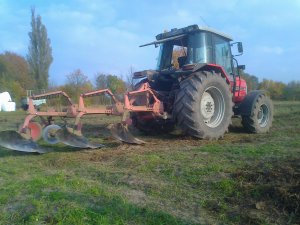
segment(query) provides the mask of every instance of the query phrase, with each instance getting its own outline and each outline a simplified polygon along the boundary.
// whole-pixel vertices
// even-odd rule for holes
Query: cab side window
[[[222,38],[216,35],[214,35],[213,38],[214,47],[215,51],[214,50],[215,59],[215,63],[223,67],[227,74],[229,75],[232,73],[231,56],[230,46],[229,42]]]

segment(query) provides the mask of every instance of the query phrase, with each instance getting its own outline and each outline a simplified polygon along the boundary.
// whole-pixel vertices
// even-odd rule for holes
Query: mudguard
[[[265,95],[266,93],[266,91],[264,90],[253,90],[255,91],[250,91],[245,97],[239,106],[239,111],[240,115],[245,116],[250,116],[253,111],[255,103],[259,97],[261,95]]]
[[[200,70],[215,71],[216,73],[220,73],[222,77],[225,77],[227,83],[230,84],[230,80],[228,75],[226,73],[222,66],[214,64],[204,63],[199,63],[193,68],[193,72],[200,71]]]

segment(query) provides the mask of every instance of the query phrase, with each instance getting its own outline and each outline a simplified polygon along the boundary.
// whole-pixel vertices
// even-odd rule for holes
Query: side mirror
[[[233,56],[239,56],[243,54],[243,47],[242,42],[233,42],[235,43],[231,43],[231,47],[235,45],[237,45],[237,50],[239,54],[235,55],[234,53]],[[234,48],[234,52],[236,52],[236,48]]]
[[[242,42],[237,42],[238,52],[242,54],[243,52],[243,47]]]
[[[245,70],[246,66],[245,68],[245,65],[238,65],[237,69],[238,68],[240,70]]]

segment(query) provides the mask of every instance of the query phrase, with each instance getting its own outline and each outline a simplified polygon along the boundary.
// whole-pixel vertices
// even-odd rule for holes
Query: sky
[[[67,75],[79,69],[93,81],[97,73],[109,73],[125,77],[129,74],[130,66],[136,71],[156,68],[158,49],[153,46],[138,48],[139,45],[153,41],[158,33],[175,28],[179,28],[194,24],[201,26],[207,26],[232,36],[234,40],[243,42],[244,55],[237,57],[239,64],[245,64],[247,73],[257,76],[260,81],[264,78],[287,83],[293,80],[300,80],[300,71],[294,67],[300,63],[300,0],[184,0],[154,0],[150,1],[136,0],[50,0],[0,0],[0,53],[10,51],[26,57],[28,51],[31,13],[30,12],[31,7],[35,7],[36,14],[41,16],[51,42],[52,52],[54,60],[50,68],[50,83],[57,85],[64,83]]]

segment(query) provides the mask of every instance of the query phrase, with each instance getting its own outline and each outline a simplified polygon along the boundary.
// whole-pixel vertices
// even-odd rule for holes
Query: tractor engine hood
[[[158,75],[159,75],[159,71],[155,70],[142,70],[144,71],[135,72],[133,75],[133,79],[149,78],[147,79],[152,80],[153,76]]]
[[[193,72],[194,69],[197,68],[205,66],[207,64],[188,64],[190,65],[186,65],[181,69],[177,69],[173,68],[162,70],[146,70],[135,72],[133,75],[133,79],[141,79],[139,80],[146,78],[149,80],[154,80],[155,78],[167,75],[168,77],[168,75],[174,78],[175,78],[180,75],[187,75]]]

